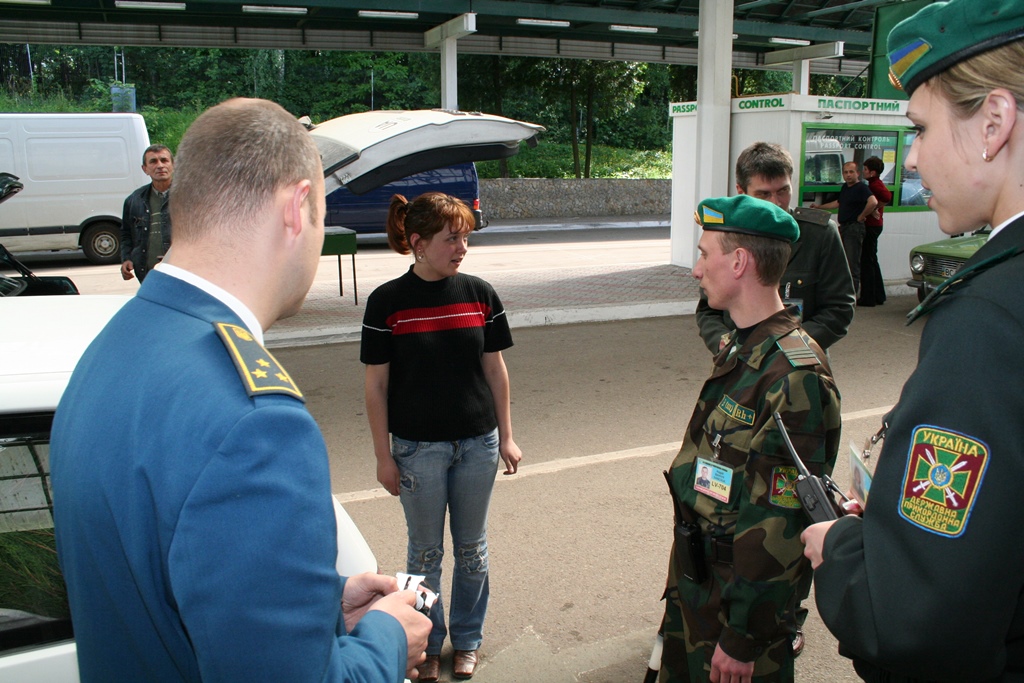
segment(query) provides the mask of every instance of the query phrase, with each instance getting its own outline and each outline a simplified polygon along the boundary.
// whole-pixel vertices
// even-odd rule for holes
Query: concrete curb
[[[694,314],[698,301],[682,301],[678,302],[651,302],[628,304],[612,304],[570,309],[544,309],[509,312],[509,322],[511,329],[566,324],[597,322]],[[265,341],[267,348],[294,347],[360,341],[361,325],[340,326],[326,326],[276,332],[272,329],[266,332]]]

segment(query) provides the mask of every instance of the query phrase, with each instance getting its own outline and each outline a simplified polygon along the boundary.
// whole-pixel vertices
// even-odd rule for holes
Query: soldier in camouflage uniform
[[[715,357],[713,373],[705,384],[668,477],[677,512],[677,521],[699,527],[704,558],[695,557],[676,534],[665,595],[664,644],[660,681],[669,682],[720,680],[711,677],[713,668],[724,681],[793,681],[794,673],[791,640],[797,629],[795,612],[801,587],[811,580],[800,537],[806,523],[794,489],[797,471],[771,414],[778,410],[801,457],[814,474],[830,473],[837,456],[840,431],[840,400],[823,350],[801,329],[795,310],[785,308],[776,288],[800,229],[788,212],[766,201],[743,195],[702,201],[696,215],[704,230],[699,246],[701,256],[693,270],[713,307],[728,311],[740,329],[731,336],[732,342]],[[710,468],[710,486],[698,479],[704,466]],[[702,566],[706,577],[694,576],[694,561]]]

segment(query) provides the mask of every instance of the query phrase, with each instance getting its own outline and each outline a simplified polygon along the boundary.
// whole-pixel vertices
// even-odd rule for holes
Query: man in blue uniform
[[[336,535],[325,443],[290,376],[261,345],[263,330],[299,309],[314,276],[323,239],[324,185],[318,151],[304,128],[280,106],[261,100],[231,100],[203,113],[182,139],[174,183],[175,247],[84,354],[56,411],[51,449],[55,526],[60,563],[66,578],[82,681],[400,681],[422,659],[431,622],[414,610],[415,593],[398,591],[394,578],[367,574],[345,579],[335,573]]]

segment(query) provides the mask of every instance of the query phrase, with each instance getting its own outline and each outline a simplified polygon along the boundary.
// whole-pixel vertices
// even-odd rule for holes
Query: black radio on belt
[[[668,483],[675,510],[674,537],[676,549],[676,553],[682,574],[688,579],[699,584],[703,583],[707,578],[708,573],[703,536],[700,526],[696,522],[696,516],[691,512],[687,515],[687,508],[680,503],[674,491],[668,471],[663,472]]]

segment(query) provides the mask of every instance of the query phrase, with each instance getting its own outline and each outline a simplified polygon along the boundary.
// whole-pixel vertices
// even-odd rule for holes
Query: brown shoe
[[[427,655],[426,660],[417,667],[418,675],[418,681],[422,683],[433,683],[439,680],[440,666],[440,655]]]
[[[472,677],[478,662],[477,651],[471,651],[457,650],[454,652],[453,669],[453,676],[457,679],[468,679]]]

